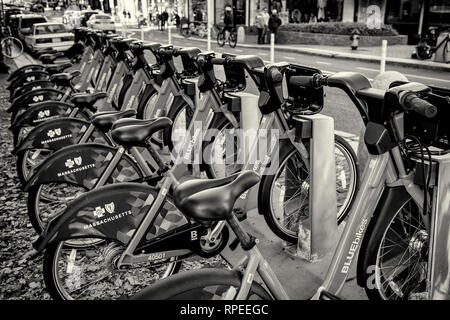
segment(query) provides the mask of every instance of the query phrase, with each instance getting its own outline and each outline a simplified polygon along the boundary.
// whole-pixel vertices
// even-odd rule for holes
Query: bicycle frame
[[[160,188],[157,196],[150,207],[136,231],[134,233],[124,252],[118,262],[118,267],[151,260],[150,255],[158,255],[158,253],[144,254],[135,254],[137,248],[144,238],[150,226],[162,208],[166,200],[167,194],[171,186],[179,184],[178,180],[189,170],[188,164],[183,163],[183,158],[187,156],[191,156],[191,152],[185,154],[181,153],[177,155],[174,165],[164,174],[164,178],[160,182]],[[197,108],[195,109],[191,123],[189,124],[188,133],[183,140],[182,145],[185,146],[182,150],[189,150],[189,146],[195,145],[199,140],[199,134],[201,130],[195,126],[195,123],[201,121],[207,128],[213,119],[214,111],[220,111],[221,102],[220,98],[215,90],[211,90],[204,93]],[[179,250],[164,252],[165,259],[181,256],[182,252]]]
[[[184,91],[180,86],[175,78],[176,77],[171,76],[163,80],[163,82],[160,87],[153,78],[150,82],[156,90],[157,94],[156,100],[153,105],[149,105],[148,112],[143,116],[147,119],[158,118],[156,117],[164,116],[167,114],[172,104],[176,97],[180,97],[193,109],[195,108],[194,103],[190,97],[186,95]],[[151,102],[153,98],[149,98],[149,102]]]

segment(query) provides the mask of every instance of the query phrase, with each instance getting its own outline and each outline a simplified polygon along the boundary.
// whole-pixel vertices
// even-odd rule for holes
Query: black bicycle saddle
[[[43,63],[45,64],[49,64],[53,63],[56,59],[60,57],[64,57],[64,53],[62,52],[56,52],[58,53],[50,54],[46,53],[39,56],[39,60]]]
[[[182,213],[200,222],[205,221],[213,221],[226,220],[231,218],[234,205],[237,199],[247,190],[259,182],[259,175],[252,171],[248,170],[235,174],[225,178],[215,179],[195,179],[184,182],[175,187],[173,195],[175,204]]]
[[[45,65],[45,70],[50,74],[55,74],[63,72],[66,69],[72,66],[72,63],[68,62],[69,63],[53,64]]]
[[[73,94],[70,98],[70,101],[77,107],[81,109],[86,108],[93,110],[95,110],[94,104],[99,100],[107,97],[108,96],[106,92],[98,92],[96,93],[77,93]]]
[[[49,80],[53,82],[58,85],[63,86],[69,86],[71,81],[72,80],[81,74],[79,70],[73,70],[75,71],[64,73],[56,73],[50,76]]]
[[[91,120],[93,125],[94,125],[100,130],[103,132],[108,132],[111,128],[114,122],[120,119],[132,117],[136,115],[136,111],[132,109],[128,109],[130,110],[118,111],[106,111],[98,113],[92,116]]]
[[[111,132],[112,137],[115,142],[126,147],[140,146],[145,147],[145,141],[149,138],[155,133],[160,130],[164,129],[172,125],[172,121],[166,117],[159,117],[159,118],[147,120],[143,120],[138,124],[134,124],[125,126],[115,127]]]

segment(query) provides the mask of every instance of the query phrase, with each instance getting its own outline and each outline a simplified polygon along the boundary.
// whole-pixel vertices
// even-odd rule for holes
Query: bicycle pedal
[[[321,291],[319,298],[319,300],[343,300],[343,299],[335,295],[330,293],[330,292],[325,291]]]
[[[233,209],[233,212],[240,222],[246,219],[247,219],[247,212],[240,208],[237,208]]]

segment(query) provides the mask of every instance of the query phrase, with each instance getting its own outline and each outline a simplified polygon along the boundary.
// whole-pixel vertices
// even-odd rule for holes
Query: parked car
[[[19,15],[23,13],[23,10],[17,7],[10,7],[12,8],[5,9],[4,18],[5,16],[5,25],[9,25],[10,23],[11,16],[15,15]]]
[[[9,21],[7,25],[11,26],[10,27],[11,32],[14,37],[19,38],[19,27],[21,14],[18,15],[13,15],[9,16]]]
[[[90,18],[90,17],[95,14],[99,14],[102,13],[97,10],[92,10],[92,9],[90,10],[82,10],[80,14],[81,24],[81,25],[86,27],[87,26],[87,22]]]
[[[89,27],[96,30],[100,30],[106,32],[110,32],[115,33],[116,31],[115,23],[111,16],[103,14],[93,14],[87,22],[87,27]]]
[[[53,49],[57,51],[65,51],[71,47],[74,43],[74,35],[66,29],[64,25],[60,23],[37,23],[33,25],[33,26],[30,34],[25,37],[25,44],[31,52],[35,52],[40,51],[44,49],[49,48]]]
[[[47,22],[47,18],[45,16],[36,14],[24,14],[19,16],[18,27],[18,37],[24,44],[25,40],[25,36],[30,35],[31,33],[32,26],[36,23],[43,23]]]

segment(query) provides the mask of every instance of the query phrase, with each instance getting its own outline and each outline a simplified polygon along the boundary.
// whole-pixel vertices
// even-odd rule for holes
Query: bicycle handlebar
[[[438,111],[437,107],[426,101],[418,97],[414,92],[409,91],[405,91],[400,93],[399,98],[399,102],[403,109],[413,111],[419,114],[428,118],[433,118],[437,115]]]
[[[309,88],[319,88],[324,85],[326,84],[326,82],[327,76],[325,76],[321,74],[315,74],[311,76],[294,76],[290,77],[289,82],[289,84],[295,86],[299,86]]]
[[[226,58],[212,58],[211,61],[212,64],[219,65],[224,65],[226,62]]]

